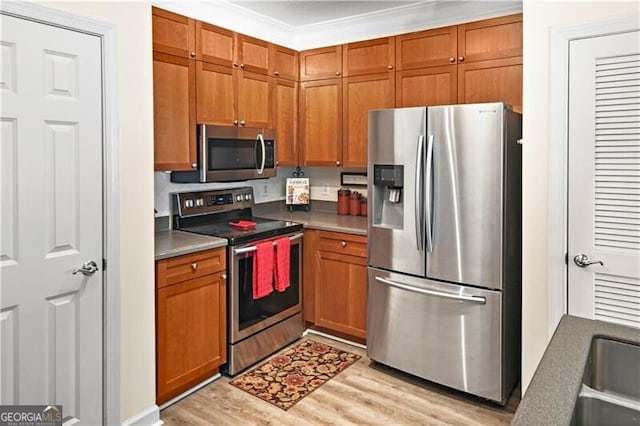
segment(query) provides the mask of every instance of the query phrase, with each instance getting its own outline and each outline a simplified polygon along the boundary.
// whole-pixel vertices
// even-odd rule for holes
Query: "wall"
[[[551,97],[555,95],[550,92],[550,47],[549,34],[551,28],[558,29],[569,26],[607,20],[640,13],[637,1],[619,2],[608,1],[592,2],[570,2],[525,0],[523,6],[524,19],[523,32],[524,43],[523,64],[523,257],[523,296],[522,389],[526,390],[555,327],[551,322],[549,310],[550,294],[566,284],[562,282],[548,282],[550,248],[547,243],[549,232],[549,216],[554,206],[549,205],[549,146],[562,141],[550,141],[550,118],[549,114]],[[561,256],[551,262],[563,264],[565,259]]]
[[[120,240],[121,342],[120,378],[121,382],[120,416],[122,420],[128,419],[155,405],[154,276],[154,225],[152,212],[153,204],[153,128],[151,30],[151,7],[149,2],[105,2],[46,2],[41,5],[63,10],[67,12],[110,23],[116,26],[117,36],[118,85],[117,90],[119,114],[120,168]]]

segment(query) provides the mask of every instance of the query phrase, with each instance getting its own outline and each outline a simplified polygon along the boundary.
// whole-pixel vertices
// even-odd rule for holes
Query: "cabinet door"
[[[343,77],[388,72],[393,72],[395,63],[395,37],[388,37],[343,45]]]
[[[152,6],[152,29],[153,51],[165,53],[184,58],[195,58],[196,54],[195,49],[195,20]]]
[[[335,78],[339,78],[342,73],[342,46],[333,46],[331,47],[319,48],[300,52],[300,81],[305,81]]]
[[[515,111],[522,112],[522,57],[511,58],[470,63],[458,66],[458,103],[504,102],[511,105]]]
[[[301,83],[300,90],[299,104],[301,145],[301,153],[304,165],[311,166],[311,165],[324,166],[330,165],[341,166],[342,142],[342,85],[341,79],[332,79]]]
[[[399,36],[396,36],[396,66],[397,70],[404,70],[446,65],[457,63],[457,42],[458,34],[456,26],[451,26],[430,30],[411,33]]]
[[[267,75],[270,65],[270,61],[269,46],[267,42],[241,34],[237,34],[237,60],[240,68],[246,71]]]
[[[396,73],[396,107],[430,106],[437,105],[445,105],[457,103],[457,74],[458,72],[457,65],[446,65],[448,66],[426,68],[404,71],[400,71]]]
[[[366,317],[367,279],[366,258],[345,255],[322,251],[317,251],[316,307],[316,324],[343,333],[362,338],[366,338]]]
[[[343,78],[343,163],[345,167],[367,167],[368,134],[368,111],[372,109],[393,108],[395,103],[395,79],[393,73],[386,73],[362,76]]]
[[[273,106],[273,123],[275,128],[277,145],[276,150],[277,159],[276,164],[279,166],[297,166],[299,163],[297,138],[298,106],[298,82],[274,78],[271,83],[272,87],[272,91],[271,98]]]
[[[522,34],[522,14],[508,16],[469,23],[458,26],[458,59],[460,63],[472,62],[503,58],[522,56],[523,39]]]
[[[219,366],[226,361],[226,320],[225,301],[226,295],[225,282],[221,272],[158,289],[156,295],[157,392],[156,403],[161,404],[216,373]]]
[[[298,80],[299,65],[299,54],[294,50],[273,44],[271,44],[271,63],[270,61],[271,68],[269,72],[272,76],[287,80],[296,81]]]
[[[235,109],[235,102],[234,81],[232,68],[200,61],[197,61],[197,123],[206,124],[214,124],[230,126],[233,125],[236,118]]]
[[[235,56],[235,48],[236,44],[235,39],[235,33],[229,30],[199,21],[196,21],[196,45],[197,59],[210,63],[230,67],[233,65]]]
[[[269,78],[265,75],[239,70],[237,73],[236,85],[237,91],[237,118],[240,125],[250,127],[262,127],[267,128],[271,127],[270,113],[271,109],[269,93]]]
[[[195,81],[195,61],[161,53],[153,52],[154,118],[154,169],[159,171],[178,170],[192,170],[196,165]]]

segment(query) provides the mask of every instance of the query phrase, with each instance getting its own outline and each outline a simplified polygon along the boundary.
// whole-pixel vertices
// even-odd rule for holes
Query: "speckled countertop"
[[[574,408],[581,385],[584,369],[589,353],[591,342],[594,336],[610,338],[640,345],[640,331],[627,327],[565,315],[561,320],[550,342],[527,390],[516,412],[512,425],[570,425]]]
[[[173,230],[163,230],[155,232],[155,260],[159,260],[209,249],[227,246],[227,239]]]
[[[254,209],[254,214],[257,216],[274,219],[291,221],[303,224],[305,228],[362,235],[367,235],[367,217],[363,216],[343,216],[337,214],[335,208],[329,210],[336,203],[314,203],[322,206],[322,208],[314,208],[313,205],[309,212],[299,211],[289,212],[283,202],[278,203],[269,203],[265,205],[257,205]]]

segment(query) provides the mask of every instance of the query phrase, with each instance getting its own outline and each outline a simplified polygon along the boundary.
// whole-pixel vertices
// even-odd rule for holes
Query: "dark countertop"
[[[197,234],[173,230],[164,230],[155,232],[155,260],[159,260],[219,247],[223,247],[227,245],[227,240],[220,238]]]
[[[320,210],[312,208],[309,212],[299,211],[289,212],[284,203],[268,203],[271,205],[259,205],[254,210],[254,215],[272,219],[284,220],[302,223],[305,228],[361,235],[367,235],[367,217],[363,216],[346,216],[338,215],[336,211]],[[325,203],[329,205],[334,203]]]
[[[594,336],[610,338],[640,345],[640,330],[599,321],[591,320],[565,315],[561,320],[548,346],[529,386],[516,412],[512,425],[570,425],[574,408],[581,385],[585,366],[589,353],[591,342]]]

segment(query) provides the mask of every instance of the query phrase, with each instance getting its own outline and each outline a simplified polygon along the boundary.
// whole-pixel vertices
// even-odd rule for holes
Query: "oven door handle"
[[[233,254],[235,255],[247,253],[252,252],[257,250],[257,246],[249,246],[243,248],[237,249],[233,249]],[[299,233],[293,235],[289,237],[290,241],[294,241],[303,237],[304,233]],[[274,244],[275,246],[275,241]]]

